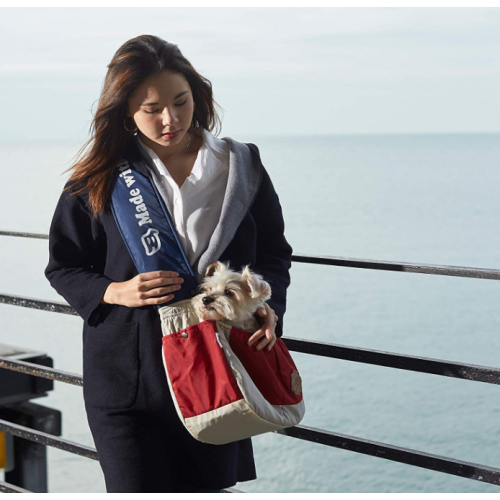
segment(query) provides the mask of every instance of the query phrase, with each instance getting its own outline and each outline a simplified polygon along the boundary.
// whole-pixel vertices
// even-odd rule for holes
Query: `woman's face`
[[[187,132],[191,125],[194,111],[194,102],[190,87],[183,74],[165,70],[157,74],[150,75],[134,90],[128,101],[128,111],[127,115],[132,117],[138,129],[138,135],[143,142],[154,150],[158,154],[182,152],[188,141]],[[177,135],[169,137],[163,134],[178,131]],[[126,128],[130,128],[129,123]]]

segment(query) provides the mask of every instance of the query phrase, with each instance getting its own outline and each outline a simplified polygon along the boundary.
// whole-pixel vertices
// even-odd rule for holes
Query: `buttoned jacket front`
[[[108,492],[145,491],[165,491],[165,487],[175,489],[179,476],[202,488],[224,488],[256,477],[252,448],[250,439],[219,446],[199,442],[190,435],[179,420],[171,399],[161,358],[162,336],[160,318],[154,305],[132,308],[120,305],[99,303],[110,282],[123,282],[131,279],[138,274],[111,213],[100,215],[95,219],[91,216],[86,193],[71,198],[65,191],[58,201],[49,232],[49,261],[44,273],[52,286],[76,311],[83,319],[83,393],[90,426],[105,476]],[[289,285],[292,249],[284,236],[284,222],[280,202],[271,180],[258,155],[247,145],[229,138],[222,138],[230,144],[229,176],[220,219],[207,248],[192,266],[198,280],[202,281],[207,265],[218,260],[229,263],[237,271],[247,264],[271,285],[272,297],[267,301],[278,317],[276,336],[282,336],[283,318],[286,308],[286,291]],[[170,470],[159,477],[146,473],[142,476],[127,476],[125,467],[144,467],[151,459],[143,447],[154,434],[159,433],[154,443],[162,442],[169,450],[162,455],[162,467]],[[130,141],[124,157],[138,169],[152,176],[159,175],[146,154],[139,149],[135,141]],[[125,463],[117,459],[118,455],[131,452],[126,443],[135,443],[140,450]],[[150,429],[149,435],[142,435],[138,430],[138,422]],[[190,463],[189,471],[178,469],[182,459]],[[122,443],[117,429],[123,429]],[[151,462],[149,468],[156,467],[156,462]]]

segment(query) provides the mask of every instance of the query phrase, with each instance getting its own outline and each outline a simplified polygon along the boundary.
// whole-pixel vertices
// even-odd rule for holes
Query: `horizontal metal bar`
[[[34,492],[27,490],[15,485],[1,481],[0,482],[0,492],[7,493],[34,493]],[[222,493],[244,493],[246,492],[233,488],[227,488],[222,490],[221,489]]]
[[[0,368],[3,368],[35,376],[83,387],[83,377],[78,374],[64,371],[49,367],[47,367],[37,364],[24,361],[10,359],[9,357],[0,356]]]
[[[0,482],[0,492],[7,493],[34,493],[31,491],[27,490],[15,485],[1,481]]]
[[[373,260],[326,256],[314,256],[299,254],[292,254],[291,261],[296,262],[337,266],[401,272],[451,276],[483,279],[500,280],[500,269],[495,269],[467,267],[435,265],[390,261]]]
[[[430,374],[500,385],[500,368],[476,365],[396,353],[330,343],[306,340],[290,337],[281,337],[289,350],[314,355],[351,361]]]
[[[425,373],[493,384],[500,385],[500,368],[490,367],[456,362],[394,353],[330,343],[287,337],[281,337],[289,350],[308,354],[346,360],[416,372]],[[54,312],[63,312],[67,314],[78,315],[70,306],[60,303],[44,301],[30,298],[0,294],[0,302],[18,306],[27,307]],[[81,385],[78,379],[79,375],[41,367],[40,376],[74,384]],[[36,366],[26,362],[20,371],[25,371],[30,369],[37,370]],[[15,361],[0,357],[3,361],[10,361],[10,366],[15,366]],[[60,377],[56,378],[48,375],[61,373]]]
[[[46,311],[78,316],[77,312],[69,305],[62,302],[52,301],[46,301],[38,299],[8,294],[0,293],[0,304],[2,303],[10,305],[25,307]]]
[[[15,485],[1,481],[0,482],[0,492],[7,493],[34,493],[34,492],[27,490]],[[233,488],[228,488],[222,489],[222,493],[244,493],[246,492]]]
[[[486,383],[500,385],[500,369],[491,367],[461,363],[374,350],[306,340],[289,337],[281,337],[285,344],[290,351],[298,352],[326,357],[351,361],[399,369]],[[3,368],[83,387],[83,380],[81,375],[24,361],[14,360],[8,357],[0,356],[0,368]]]
[[[401,272],[451,276],[484,279],[500,280],[500,269],[478,268],[472,267],[450,266],[390,261],[350,258],[334,256],[316,256],[301,254],[292,254],[291,261],[296,262],[337,266]],[[48,235],[44,234],[6,231],[0,231],[0,236],[13,236],[48,239]]]
[[[6,420],[0,419],[0,430],[25,439],[41,444],[50,446],[78,455],[93,459],[94,460],[98,460],[97,452],[94,448],[79,444],[72,441],[24,426],[13,423]]]
[[[0,236],[8,236],[23,237],[32,238],[45,239],[49,239],[49,235],[47,234],[35,233],[22,232],[4,231],[0,231]]]
[[[65,451],[98,461],[98,457],[97,452],[94,448],[79,444],[72,441],[23,426],[1,419],[0,420],[0,430],[25,439],[41,444],[54,447]],[[32,493],[14,485],[0,481],[0,491],[9,492]],[[244,492],[233,488],[227,488],[222,491],[226,493],[242,493]]]
[[[34,493],[31,491],[27,490],[15,485],[1,481],[0,482],[0,492],[7,493]],[[222,493],[244,493],[246,492],[233,488],[227,488],[222,490]]]
[[[380,458],[466,478],[491,484],[500,485],[500,469],[475,463],[458,460],[451,458],[387,444],[309,427],[297,425],[293,427],[277,430],[272,432],[320,444]]]
[[[297,426],[278,430],[273,432],[291,437],[368,455],[449,474],[455,475],[492,484],[500,485],[500,469],[483,465],[459,460],[392,445],[319,429],[299,425]],[[97,452],[93,448],[75,443],[66,439],[58,437],[4,420],[0,419],[0,430],[34,442],[50,446],[82,456],[93,459],[98,460]]]

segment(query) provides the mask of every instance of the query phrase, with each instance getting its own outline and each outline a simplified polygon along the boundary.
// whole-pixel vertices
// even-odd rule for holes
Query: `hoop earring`
[[[127,129],[125,122],[127,118],[127,117],[125,118],[123,124],[124,122],[124,127],[126,131],[130,133],[130,132],[134,132],[131,130]]]

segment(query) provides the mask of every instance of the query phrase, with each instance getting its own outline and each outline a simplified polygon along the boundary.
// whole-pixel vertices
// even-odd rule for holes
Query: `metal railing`
[[[273,431],[278,434],[385,459],[500,486],[500,469],[388,444],[301,425]],[[281,337],[290,351],[412,371],[500,385],[500,368],[475,365],[361,348],[289,337]],[[380,270],[496,280],[500,280],[500,270],[468,267],[444,266],[400,262],[356,259],[337,257],[294,254],[291,261],[306,263]],[[97,459],[96,450],[76,443],[0,419],[0,430],[89,458]],[[21,361],[16,361],[0,356],[0,367],[71,384],[83,386],[83,381],[80,375]],[[64,303],[4,294],[0,294],[1,303],[78,316],[74,308]],[[0,235],[48,239],[48,235],[0,231]],[[0,482],[0,491],[19,491],[19,487]],[[224,492],[242,492],[229,488]]]

